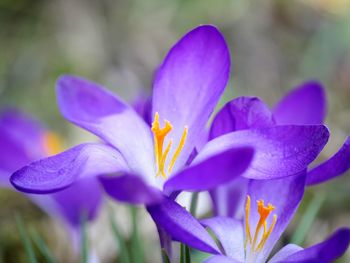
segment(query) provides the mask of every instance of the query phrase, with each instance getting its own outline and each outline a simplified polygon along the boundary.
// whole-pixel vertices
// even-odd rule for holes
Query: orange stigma
[[[154,135],[154,147],[155,159],[157,167],[157,171],[156,176],[162,175],[163,178],[166,178],[165,165],[167,158],[169,152],[172,146],[173,141],[171,139],[163,152],[164,140],[165,138],[172,129],[173,127],[169,121],[165,120],[165,127],[161,128],[160,129],[159,116],[158,112],[156,112],[152,125],[151,129]],[[185,144],[188,132],[188,128],[185,126],[184,131],[180,140],[178,147],[177,147],[173,156],[168,166],[168,170],[166,171],[170,174],[175,163]]]
[[[62,140],[61,139],[56,133],[52,132],[46,132],[43,137],[43,143],[45,151],[47,155],[47,156],[51,156],[57,154],[63,150],[62,144]]]
[[[249,243],[250,249],[254,252],[260,252],[264,246],[266,242],[274,228],[277,220],[277,215],[273,215],[273,219],[271,225],[267,230],[267,225],[266,220],[269,216],[271,212],[276,208],[269,203],[266,207],[263,200],[258,200],[257,203],[258,206],[257,211],[259,213],[260,217],[255,230],[254,237],[251,236],[251,232],[249,223],[250,209],[250,197],[251,196],[247,195],[245,210],[245,228],[246,234],[245,248]],[[262,235],[260,235],[260,232],[263,227]],[[258,238],[260,238],[259,243]]]

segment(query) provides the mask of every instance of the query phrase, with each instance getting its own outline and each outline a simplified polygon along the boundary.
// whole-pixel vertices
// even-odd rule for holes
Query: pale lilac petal
[[[274,117],[277,123],[281,125],[288,124],[299,124],[303,125],[310,124],[323,124],[326,115],[327,107],[326,97],[324,89],[321,84],[317,82],[312,81],[305,83],[293,90],[289,93],[274,107],[273,112]]]
[[[153,143],[150,128],[137,114],[134,110],[120,99],[101,86],[93,82],[80,77],[68,76],[61,76],[57,82],[57,94],[59,106],[63,115],[70,121],[90,131],[118,149],[124,157],[131,169],[135,172],[149,178],[154,174],[154,165]]]
[[[236,177],[242,174],[247,168],[252,160],[254,151],[250,148],[234,148],[209,158],[199,163],[194,164],[167,180],[164,186],[164,191],[167,193],[180,190],[195,191],[199,191],[208,190],[233,180]]]
[[[102,185],[107,194],[118,201],[131,203],[132,204],[139,204],[152,205],[158,203],[162,201],[163,195],[159,189],[153,187],[148,185],[141,177],[133,175],[123,175],[118,177],[106,176],[102,176],[99,178]]]
[[[350,135],[344,143],[340,149],[329,159],[319,165],[308,172],[307,179],[307,185],[313,185],[321,183],[329,180],[341,175],[347,171],[350,167]]]
[[[223,135],[207,143],[207,144],[194,161],[202,160],[231,148],[236,147],[248,146],[254,148],[255,152],[250,168],[243,174],[244,177],[256,179],[267,179],[284,177],[290,175],[295,174],[305,169],[309,163],[315,159],[326,143],[329,137],[329,133],[326,127],[322,125],[309,125],[305,126],[293,125],[277,126],[269,128],[254,129],[238,131]]]
[[[163,229],[171,236],[173,240],[181,242],[190,246],[196,249],[206,252],[214,254],[218,254],[219,250],[217,246],[214,241],[209,234],[201,224],[188,212],[178,204],[174,201],[168,198],[164,198],[163,202],[161,204],[147,207],[148,211],[159,228]]]
[[[303,250],[303,248],[294,244],[289,244],[285,246],[274,255],[268,262],[269,263],[276,263],[283,262],[284,259],[293,254],[299,251]]]
[[[230,57],[228,48],[222,35],[214,26],[204,25],[196,28],[188,33],[170,50],[163,63],[158,70],[155,77],[153,89],[152,108],[153,115],[158,112],[161,120],[164,119],[169,120],[173,126],[173,131],[169,134],[169,138],[173,138],[175,145],[179,142],[183,132],[184,126],[188,126],[188,137],[184,148],[175,165],[174,170],[181,168],[188,158],[196,144],[197,138],[201,133],[204,128],[220,97],[223,92],[229,77],[230,65]]]
[[[280,262],[290,263],[294,263],[320,262],[328,263],[329,262],[335,262],[335,260],[343,255],[346,251],[349,245],[350,241],[350,228],[343,228],[338,230],[330,237],[326,240],[318,244],[313,246],[297,252],[281,261]]]
[[[244,244],[244,230],[242,222],[238,220],[232,218],[224,217],[215,217],[201,220],[201,223],[205,226],[209,227],[213,232],[220,242],[224,250],[226,256],[230,258],[238,261],[243,262],[245,257]]]
[[[290,176],[285,178],[269,180],[251,180],[248,189],[248,194],[251,199],[251,204],[249,221],[252,235],[254,235],[256,226],[260,218],[257,208],[257,200],[263,200],[265,205],[270,203],[276,208],[267,219],[267,226],[269,227],[272,222],[273,216],[275,213],[277,216],[277,222],[271,234],[267,240],[262,250],[256,259],[262,260],[262,261],[266,260],[275,244],[291,220],[300,202],[304,193],[306,171],[304,171],[298,175]]]
[[[229,257],[221,255],[217,255],[217,256],[210,257],[210,258],[204,261],[204,263],[242,263],[239,261],[237,261],[229,258]]]
[[[219,111],[215,117],[211,126],[209,139],[212,139],[224,134],[235,131],[240,130],[258,128],[270,127],[275,125],[272,114],[270,110],[266,104],[258,98],[254,97],[239,97],[229,102]]]
[[[11,177],[11,182],[18,190],[29,193],[48,193],[60,190],[69,186],[74,182],[81,178],[100,175],[102,174],[115,173],[121,171],[126,171],[127,167],[122,156],[113,148],[107,145],[99,144],[81,144],[57,155],[36,161],[22,168],[14,173]]]

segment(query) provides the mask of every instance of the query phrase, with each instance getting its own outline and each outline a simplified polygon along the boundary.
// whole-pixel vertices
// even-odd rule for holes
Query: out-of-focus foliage
[[[327,87],[329,114],[326,121],[332,132],[331,142],[324,151],[323,158],[332,155],[350,132],[350,0],[305,0],[293,1],[271,0],[258,1],[236,0],[147,0],[100,0],[57,0],[53,1],[31,0],[0,0],[0,107],[17,106],[37,116],[64,137],[70,145],[82,140],[86,135],[63,120],[55,103],[54,82],[62,72],[82,75],[104,84],[126,99],[131,100],[141,93],[149,93],[153,73],[171,44],[185,32],[199,24],[212,23],[219,27],[224,34],[230,46],[233,64],[232,75],[228,90],[223,102],[237,95],[249,95],[260,96],[271,105],[287,90],[305,80],[318,79]],[[46,216],[18,194],[7,190],[0,190],[0,262],[27,262],[14,221],[14,213],[19,211],[27,226],[38,229],[61,262],[73,261],[63,234],[56,235]],[[310,204],[319,198],[324,198],[303,243],[307,246],[319,241],[338,226],[350,224],[350,177],[346,175],[329,183],[308,190],[301,208],[285,238],[291,239]],[[140,214],[138,219],[143,240],[147,240],[146,256],[151,263],[153,255],[158,253],[155,227],[148,229],[149,221],[145,212]],[[106,261],[113,259],[115,244],[112,231],[109,227],[98,233],[109,232],[109,241],[97,240],[99,256]],[[121,209],[117,209],[119,228],[123,231],[130,215]],[[202,258],[196,254],[192,258]],[[91,238],[98,236],[92,233]],[[345,257],[344,262],[350,261]]]

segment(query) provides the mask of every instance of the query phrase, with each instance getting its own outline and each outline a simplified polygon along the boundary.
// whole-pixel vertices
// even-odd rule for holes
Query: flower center
[[[163,152],[164,140],[165,138],[172,129],[173,127],[169,121],[165,120],[165,127],[161,128],[160,129],[159,116],[158,112],[156,112],[152,125],[151,129],[154,135],[154,150],[157,169],[156,176],[162,175],[163,179],[167,177],[165,169],[167,157],[172,145],[173,141],[171,138],[169,142],[164,151]],[[188,132],[188,127],[185,126],[182,136],[173,156],[170,161],[167,168],[167,173],[170,174],[175,163],[185,144]]]
[[[262,250],[266,242],[274,228],[277,220],[277,214],[273,215],[273,219],[271,224],[268,229],[267,226],[266,220],[269,216],[271,212],[276,208],[269,203],[266,207],[263,200],[258,200],[257,203],[258,207],[257,210],[260,216],[260,218],[257,224],[254,235],[252,238],[249,222],[250,210],[250,204],[251,200],[249,195],[247,195],[246,203],[245,208],[245,242],[246,258],[253,258]],[[254,262],[254,260],[246,260],[246,262]]]
[[[57,154],[63,150],[62,144],[62,140],[61,139],[56,133],[52,132],[46,132],[43,136],[43,145],[47,156],[51,156]]]

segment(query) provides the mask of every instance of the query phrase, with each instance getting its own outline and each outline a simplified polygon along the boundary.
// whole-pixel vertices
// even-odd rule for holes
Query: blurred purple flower
[[[217,247],[203,227],[187,212],[172,200],[181,190],[196,191],[207,190],[228,182],[243,173],[248,178],[263,179],[280,178],[300,172],[316,157],[328,139],[328,130],[322,125],[286,125],[248,131],[235,132],[210,141],[188,167],[188,161],[196,146],[206,136],[205,127],[228,81],[230,68],[230,55],[224,39],[220,32],[213,26],[205,25],[194,29],[183,37],[170,51],[156,73],[153,90],[151,115],[153,119],[151,127],[128,105],[98,84],[79,77],[63,76],[57,81],[57,91],[58,103],[63,115],[70,121],[100,137],[106,144],[82,144],[55,156],[32,163],[15,172],[11,178],[12,184],[21,191],[32,193],[48,193],[60,190],[83,178],[107,174],[118,174],[119,176],[100,176],[100,180],[106,192],[115,199],[135,204],[145,204],[158,226],[171,234],[172,238],[209,252],[218,252]]]
[[[243,221],[227,217],[216,217],[202,220],[202,224],[210,228],[214,233],[220,242],[223,248],[222,255],[212,257],[205,262],[225,263],[236,262],[262,263],[266,262],[274,246],[292,218],[303,196],[306,176],[306,171],[299,174],[285,178],[268,180],[250,180],[247,189],[246,203],[240,207],[243,211],[244,217]],[[269,263],[306,262],[322,262],[327,263],[332,262],[344,253],[349,245],[350,239],[350,228],[343,228],[338,230],[329,238],[325,241],[311,247],[304,249],[294,244],[288,244],[279,251],[268,261]]]
[[[305,83],[294,89],[283,98],[270,110],[268,106],[258,98],[254,97],[239,97],[227,103],[215,117],[211,126],[209,140],[228,133],[237,132],[244,130],[254,130],[263,128],[276,127],[280,125],[312,125],[323,124],[326,114],[327,103],[324,88],[317,82],[311,81]],[[211,196],[214,203],[214,208],[217,215],[226,216],[241,215],[237,208],[244,201],[249,181],[247,178],[240,177],[225,185],[217,188],[211,191]],[[346,172],[350,167],[350,137],[348,137],[342,146],[334,156],[313,168],[308,169],[306,179],[307,187],[324,182],[334,178]]]
[[[11,174],[19,168],[35,160],[43,158],[57,153],[63,149],[58,136],[44,128],[40,123],[23,113],[15,110],[9,110],[2,113],[0,117],[0,183],[1,187],[12,189],[9,179]],[[96,216],[102,201],[102,194],[99,188],[99,184],[96,178],[87,178],[77,182],[60,192],[42,196],[27,194],[25,195],[52,217],[52,218],[60,220],[68,229],[75,247],[78,249],[79,237],[79,230],[81,223],[81,218],[84,213],[89,221],[93,220]]]

